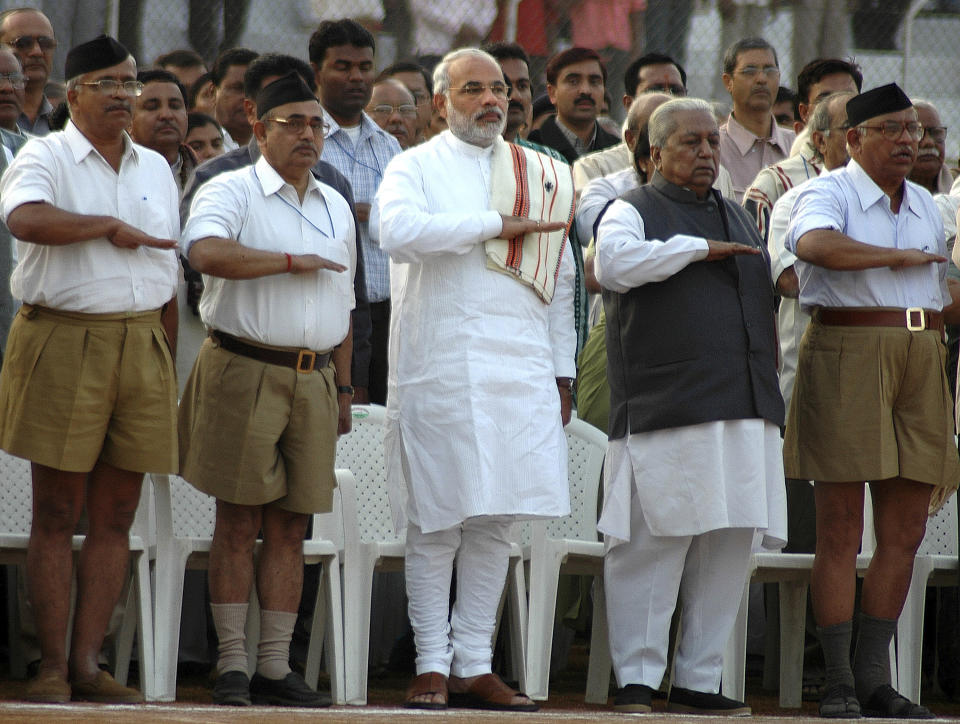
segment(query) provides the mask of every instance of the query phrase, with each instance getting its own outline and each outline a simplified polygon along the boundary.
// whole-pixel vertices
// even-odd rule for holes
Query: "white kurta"
[[[631,481],[636,480],[636,492],[648,527],[655,536],[679,536],[696,535],[723,528],[744,527],[764,531],[763,546],[778,549],[786,542],[786,504],[779,427],[763,419],[711,421],[701,424],[634,434],[610,442],[604,470],[605,499],[598,529],[606,535],[608,548],[630,539],[630,513]],[[619,199],[607,210],[598,229],[595,269],[599,281],[607,288],[622,291],[672,276],[693,262],[706,258],[707,248],[705,239],[680,234],[663,241],[646,239],[642,219],[634,207]]]
[[[498,213],[490,210],[490,150],[464,143],[447,132],[392,159],[378,191],[373,216],[381,246],[391,256],[391,316],[386,441],[388,476],[396,525],[401,526],[405,514],[425,532],[445,529],[477,515],[561,516],[569,513],[566,440],[561,423],[556,377],[574,377],[576,340],[573,312],[574,268],[569,248],[565,250],[553,303],[545,306],[532,289],[509,276],[486,268],[483,241],[497,236],[503,227]]]

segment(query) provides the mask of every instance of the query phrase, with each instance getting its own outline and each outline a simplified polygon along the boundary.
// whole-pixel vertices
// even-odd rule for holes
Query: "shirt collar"
[[[255,173],[264,196],[269,196],[278,192],[285,186],[292,188],[267,161],[266,157],[261,155],[254,165]],[[308,173],[307,190],[307,194],[317,191],[323,194],[322,188],[311,171]]]
[[[99,153],[85,135],[75,125],[72,120],[69,120],[63,130],[64,138],[73,155],[75,163],[79,163],[91,153]],[[124,148],[121,157],[121,165],[130,159],[135,163],[139,163],[139,154],[136,146],[124,130],[123,135]]]
[[[386,134],[373,120],[365,111],[361,111],[360,125],[360,134],[358,143],[375,134],[380,133]],[[328,138],[342,131],[343,136],[347,135],[342,126],[331,116],[325,108],[323,110],[324,119],[328,125],[329,130],[325,137]]]
[[[594,123],[593,132],[589,142],[584,142],[574,131],[570,129],[563,123],[558,114],[555,118],[556,124],[558,128],[570,144],[575,150],[588,149],[592,148],[596,140],[597,130],[597,122]]]
[[[865,211],[874,204],[882,201],[889,210],[889,198],[886,194],[854,159],[850,159],[846,167],[853,186],[860,202],[861,210]],[[922,209],[919,204],[918,194],[912,184],[904,179],[903,184],[903,198],[901,204],[901,210],[905,208],[917,216],[922,216]]]
[[[731,112],[725,125],[727,134],[734,143],[741,154],[745,155],[758,140],[763,140],[779,148],[785,157],[789,156],[792,143],[792,139],[788,132],[777,124],[774,115],[770,115],[772,132],[768,138],[762,139],[747,129],[736,120]]]

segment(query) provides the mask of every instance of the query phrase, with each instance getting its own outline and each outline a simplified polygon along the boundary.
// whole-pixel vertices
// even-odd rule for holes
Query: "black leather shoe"
[[[935,718],[934,714],[924,707],[914,703],[900,694],[890,685],[881,685],[871,694],[863,710],[864,716],[873,717],[908,719],[931,719]]]
[[[707,715],[732,716],[750,716],[752,710],[745,703],[728,698],[719,693],[705,693],[674,686],[670,690],[667,707],[667,711],[671,713],[681,713]]]
[[[628,684],[615,693],[613,706],[616,711],[628,713],[647,713],[652,711],[652,703],[653,689],[648,686],[640,684]]]
[[[822,695],[819,705],[819,715],[824,718],[860,718],[861,710],[854,688],[845,684],[838,684],[825,689]]]
[[[258,673],[253,676],[250,685],[250,693],[252,701],[257,704],[265,704],[281,706],[310,707],[326,707],[331,705],[331,699],[329,695],[318,692],[309,687],[301,675],[291,671],[281,680],[268,679]]]
[[[213,686],[213,702],[218,705],[233,706],[247,706],[251,705],[249,678],[245,672],[235,670],[226,672],[218,676]]]

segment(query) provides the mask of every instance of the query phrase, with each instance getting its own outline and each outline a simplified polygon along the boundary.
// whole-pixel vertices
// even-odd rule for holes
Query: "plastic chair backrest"
[[[607,437],[603,432],[583,420],[572,419],[565,429],[568,449],[568,476],[571,511],[569,516],[548,520],[546,526],[547,538],[599,541],[597,528],[598,510],[598,496],[602,467],[607,445]]]
[[[169,498],[171,509],[172,531],[175,538],[212,538],[216,519],[216,498],[199,490],[179,476],[169,474]]]
[[[957,496],[953,495],[941,509],[932,517],[927,520],[925,536],[918,550],[918,555],[939,555],[956,556],[958,552],[958,531]]]
[[[13,456],[0,449],[0,520],[0,534],[29,534],[32,520],[32,489],[30,461]]]
[[[356,404],[353,408],[352,432],[340,437],[338,442],[335,467],[349,469],[355,477],[358,534],[360,542],[370,542],[403,541],[394,531],[392,513],[388,495],[384,449],[385,419],[385,408],[376,405],[362,406]]]

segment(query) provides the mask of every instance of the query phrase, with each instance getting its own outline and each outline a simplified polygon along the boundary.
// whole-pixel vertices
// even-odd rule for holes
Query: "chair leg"
[[[913,576],[906,600],[897,625],[896,648],[896,677],[898,692],[915,702],[920,701],[922,648],[924,615],[927,583],[931,570],[919,556],[914,565]]]
[[[593,620],[591,630],[591,639],[587,679],[586,703],[606,704],[608,698],[611,672],[612,668],[606,612],[605,592],[602,575],[598,575],[594,577],[593,592]]]
[[[163,551],[158,553],[154,568],[154,647],[155,701],[176,701],[177,666],[186,561],[186,555],[179,551]]]
[[[345,642],[350,642],[348,650],[345,645],[344,689],[346,702],[351,705],[365,705],[367,700],[367,685],[370,631],[370,616],[374,563],[371,559],[356,560],[352,566],[345,566],[343,583],[344,599],[344,618],[343,633]]]
[[[727,647],[723,662],[722,683],[721,692],[725,696],[742,701],[744,696],[747,623],[750,584],[748,580],[744,587],[741,603]]]
[[[157,689],[154,628],[152,600],[152,589],[150,579],[150,568],[147,552],[137,554],[133,586],[137,609],[138,635],[138,647],[141,689],[146,701],[155,701],[157,697]]]
[[[323,569],[312,621],[308,649],[305,676],[307,683],[314,687],[318,684],[320,667],[321,653],[325,654],[330,682],[331,696],[335,704],[344,704],[346,700],[344,693],[342,607],[339,564],[337,560],[324,559],[322,563]]]
[[[780,695],[779,700],[781,708],[800,708],[802,704],[802,685],[807,596],[808,584],[802,580],[779,583],[780,611],[780,668],[779,681]]]
[[[505,593],[509,617],[509,639],[511,674],[517,678],[520,691],[526,692],[527,628],[527,617],[526,590],[523,572],[523,563],[521,558],[511,558],[508,571]]]
[[[114,644],[114,677],[117,682],[123,685],[127,684],[129,665],[133,647],[134,637],[137,629],[136,616],[138,614],[135,585],[133,581],[133,569],[124,587],[119,600],[123,602],[123,611],[119,628]],[[130,564],[132,569],[135,564]]]
[[[548,699],[549,681],[549,673],[559,572],[561,561],[559,554],[548,549],[537,560],[531,560],[530,571],[530,588],[528,622],[527,663],[527,695],[534,700],[544,700]]]
[[[20,567],[16,565],[9,565],[5,567],[7,575],[7,605],[9,664],[10,674],[13,679],[26,679],[27,668],[20,642],[21,627],[20,618],[20,599],[18,592],[20,573]]]

